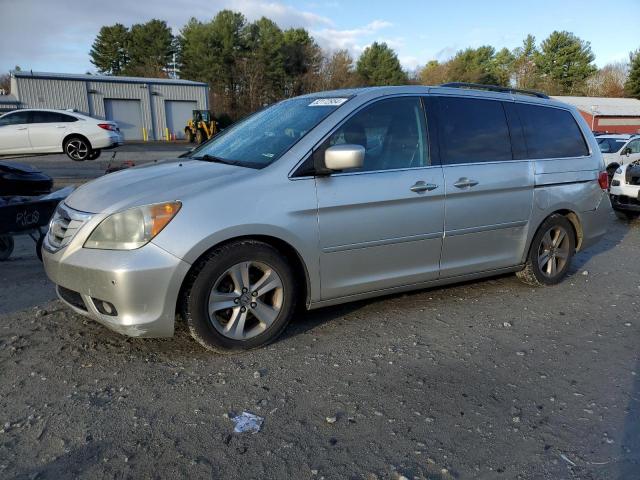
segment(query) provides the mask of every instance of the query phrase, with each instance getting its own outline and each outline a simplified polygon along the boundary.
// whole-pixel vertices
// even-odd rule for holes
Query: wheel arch
[[[74,138],[79,138],[87,142],[90,150],[94,149],[93,148],[91,143],[89,139],[84,135],[80,133],[74,132],[75,133],[70,133],[68,134],[63,138],[62,145],[63,152],[65,152],[65,146],[68,141]]]
[[[305,304],[308,305],[310,301],[311,288],[309,271],[301,255],[296,248],[289,243],[282,239],[271,235],[259,234],[253,235],[245,235],[232,237],[224,240],[213,245],[201,254],[193,263],[182,282],[176,306],[176,311],[179,311],[180,305],[185,293],[185,289],[191,276],[192,271],[197,268],[202,259],[206,257],[211,251],[224,245],[238,241],[249,240],[261,241],[273,247],[286,257],[293,267],[297,285],[302,286],[304,292],[300,292],[300,297],[305,299]]]
[[[554,215],[560,215],[566,218],[571,223],[576,243],[576,252],[581,250],[584,237],[583,227],[580,218],[576,212],[567,208],[563,208],[552,211],[543,218],[539,222],[529,239],[525,255],[528,255],[533,239],[541,227],[547,219]]]

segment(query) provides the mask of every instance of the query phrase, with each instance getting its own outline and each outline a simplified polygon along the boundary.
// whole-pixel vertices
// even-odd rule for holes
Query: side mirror
[[[631,152],[631,148],[629,147],[627,147],[622,150],[621,155],[624,155],[629,156]]]
[[[365,155],[365,149],[363,146],[355,144],[343,144],[330,147],[325,150],[324,161],[325,167],[330,170],[335,171],[357,168],[362,167]]]

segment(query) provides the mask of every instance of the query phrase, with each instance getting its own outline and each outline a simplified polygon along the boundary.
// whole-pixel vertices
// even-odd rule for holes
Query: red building
[[[592,131],[614,133],[624,133],[629,134],[636,133],[640,133],[640,100],[629,98],[578,97],[572,96],[555,96],[554,99],[573,105],[578,109],[589,125]]]

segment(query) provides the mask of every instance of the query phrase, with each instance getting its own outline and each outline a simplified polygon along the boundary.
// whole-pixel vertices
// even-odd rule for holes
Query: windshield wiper
[[[208,154],[205,154],[205,155],[197,157],[191,157],[197,160],[207,161],[209,162],[218,163],[237,166],[243,166],[242,163],[235,161],[226,159],[212,155]]]

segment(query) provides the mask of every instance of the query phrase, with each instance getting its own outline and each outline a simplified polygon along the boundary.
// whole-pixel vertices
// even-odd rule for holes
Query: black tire
[[[553,285],[559,283],[566,275],[570,267],[573,256],[575,252],[576,242],[576,235],[572,223],[565,217],[558,214],[554,214],[546,219],[539,228],[532,241],[524,269],[516,273],[519,279],[528,285],[537,286]],[[562,246],[566,248],[566,259],[560,268],[557,268],[553,274],[543,272],[539,260],[542,254],[546,253],[545,244],[545,235],[557,229],[564,231],[566,235],[567,244],[562,240]],[[560,265],[561,260],[557,260],[556,265]],[[549,261],[556,261],[555,257]],[[546,262],[544,265],[549,266]]]
[[[82,161],[87,160],[92,150],[91,145],[85,138],[79,136],[75,136],[65,140],[63,147],[64,151],[71,160],[78,161]]]
[[[196,135],[195,140],[197,144],[201,144],[205,142],[207,139],[206,135],[204,131],[200,129],[198,129],[196,133]]]
[[[99,149],[95,150],[91,150],[87,158],[87,160],[96,160],[101,154],[101,150]]]
[[[624,221],[631,221],[638,217],[637,213],[623,211],[621,210],[614,210],[614,212],[617,218]]]
[[[287,260],[277,249],[263,242],[251,240],[243,240],[224,245],[213,250],[197,263],[188,277],[183,290],[181,313],[186,321],[192,337],[207,349],[221,353],[231,353],[261,347],[270,343],[280,336],[290,321],[296,308],[297,291],[294,272]],[[279,311],[270,325],[262,332],[244,340],[229,338],[218,330],[221,326],[216,319],[212,319],[209,313],[209,302],[212,291],[226,272],[234,266],[244,262],[260,263],[267,266],[276,273],[281,281],[281,291]],[[246,328],[259,322],[251,310],[247,313]],[[251,302],[251,308],[256,305]]]
[[[185,129],[185,136],[188,143],[192,143],[195,141],[195,137],[191,129]]]
[[[45,236],[45,234],[41,234],[38,239],[36,245],[36,254],[38,258],[41,262],[43,261],[42,254],[42,249]]]
[[[8,260],[12,253],[14,249],[14,238],[10,235],[0,235],[0,261],[4,261]]]

